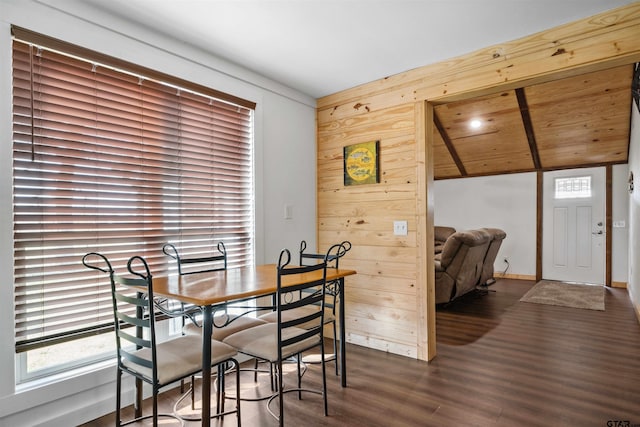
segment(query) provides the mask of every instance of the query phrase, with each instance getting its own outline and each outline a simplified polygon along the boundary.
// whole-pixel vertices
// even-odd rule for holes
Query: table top
[[[273,264],[262,265],[184,275],[174,275],[153,277],[153,291],[155,296],[161,296],[200,306],[214,305],[225,302],[275,293],[277,289],[277,266]],[[283,277],[283,286],[290,286],[309,281],[320,279],[322,274],[322,269],[309,273],[290,275]],[[357,273],[354,270],[327,268],[327,281],[339,279]]]

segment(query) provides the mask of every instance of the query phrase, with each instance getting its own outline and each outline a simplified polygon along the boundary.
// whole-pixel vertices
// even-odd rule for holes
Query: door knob
[[[604,224],[602,222],[598,222],[597,225],[597,226],[601,226]]]
[[[592,232],[593,235],[601,235],[604,233],[602,232],[604,231],[600,230],[596,232]]]

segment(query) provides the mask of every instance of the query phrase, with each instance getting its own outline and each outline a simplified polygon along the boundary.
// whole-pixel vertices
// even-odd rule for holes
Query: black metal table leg
[[[339,279],[339,294],[340,298],[339,305],[340,334],[340,357],[341,379],[341,383],[342,387],[347,387],[346,372],[347,372],[346,365],[346,336],[345,313],[344,283],[344,278]]]
[[[202,362],[202,426],[210,427],[211,397],[211,344],[213,323],[212,316],[212,306],[205,306],[203,309],[203,332],[202,337],[203,341]]]

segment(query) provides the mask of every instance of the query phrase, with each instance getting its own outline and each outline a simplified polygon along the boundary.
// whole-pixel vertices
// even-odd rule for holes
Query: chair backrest
[[[302,240],[300,245],[299,254],[299,265],[302,266],[313,265],[322,262],[327,262],[327,268],[339,268],[339,261],[351,248],[351,243],[348,241],[344,241],[338,244],[331,246],[327,252],[323,254],[305,252],[307,245],[306,241]],[[326,292],[330,297],[325,302],[325,306],[335,311],[336,302],[339,291],[339,285],[338,281],[331,281],[326,283]],[[311,292],[309,289],[305,292]]]
[[[436,254],[441,253],[446,241],[450,236],[456,232],[455,228],[447,226],[434,226],[434,250]]]
[[[494,264],[501,245],[507,234],[503,230],[495,228],[483,228],[483,230],[489,233],[491,239],[489,245],[483,264],[483,270],[479,281],[479,285],[484,285],[494,277]]]
[[[329,268],[339,268],[339,259],[347,253],[351,248],[351,243],[348,241],[344,241],[331,247],[327,253],[316,253],[304,252],[307,248],[307,244],[305,240],[302,240],[300,244],[299,255],[299,265],[301,266],[312,265],[326,260]]]
[[[152,280],[152,276],[145,260],[139,256],[132,256],[127,263],[128,276],[117,275],[113,269],[110,262],[104,255],[93,252],[86,254],[83,258],[83,263],[86,267],[107,273],[110,277],[116,341],[117,348],[118,364],[120,368],[153,384],[158,384],[156,344],[154,298]],[[135,365],[151,370],[151,377],[132,370],[126,366]],[[101,267],[91,259],[96,259],[107,267]],[[139,353],[140,349],[149,349]],[[139,264],[136,271],[134,264]]]
[[[222,270],[227,270],[227,253],[226,248],[223,242],[219,242],[217,245],[217,250],[219,254],[201,257],[187,257],[183,255],[181,256],[175,246],[170,243],[166,243],[163,247],[163,252],[168,256],[176,260],[179,274],[181,275]]]
[[[452,278],[453,284],[451,299],[456,298],[474,289],[478,282],[482,273],[484,260],[487,252],[490,241],[490,236],[485,230],[468,230],[466,231],[459,231],[450,236],[445,243],[441,256],[440,263],[441,267],[445,270],[446,274]]]
[[[288,352],[284,349],[291,348],[302,351],[317,345],[323,341],[324,310],[326,287],[326,274],[327,264],[326,260],[309,266],[290,266],[291,255],[288,249],[284,249],[280,254],[277,267],[277,285],[276,304],[278,331],[277,335],[278,343],[278,349],[280,357]],[[293,316],[285,314],[291,310],[311,305],[315,306],[319,305],[323,308],[319,310],[297,310],[305,314],[299,316]],[[302,279],[293,284],[290,276],[303,274]],[[304,325],[305,333],[291,333],[291,328],[300,328]],[[294,292],[299,292],[301,298],[297,299],[289,297]]]

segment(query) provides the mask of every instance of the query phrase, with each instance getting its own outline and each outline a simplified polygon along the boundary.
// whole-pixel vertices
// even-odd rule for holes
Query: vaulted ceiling
[[[316,98],[322,97],[369,82],[530,35],[631,3],[636,0],[481,0],[269,0],[108,0],[31,0],[134,37],[140,37],[143,28],[183,43],[186,48],[195,47]],[[239,70],[216,62],[221,70],[237,76]],[[160,37],[155,43],[163,45]]]
[[[626,65],[615,68],[497,93],[483,97],[437,105],[434,110],[434,178],[439,179],[501,174],[542,170],[574,168],[627,162],[630,130],[631,86],[634,73],[634,65]],[[471,123],[475,120],[475,128]]]
[[[140,28],[144,28],[214,55],[316,98],[391,75],[527,35],[628,3],[634,0],[581,0],[578,8],[576,2],[557,2],[537,0],[500,0],[443,2],[439,0],[329,1],[294,1],[233,0],[205,1],[191,0],[150,2],[146,0],[30,0],[138,38]],[[621,163],[627,162],[633,65],[497,93],[480,98],[444,104],[435,108],[436,125],[434,154],[435,178],[439,179]],[[214,62],[223,73],[238,74],[238,69]],[[480,121],[481,127],[472,130],[467,124],[474,118]],[[161,38],[152,42],[161,44]]]

